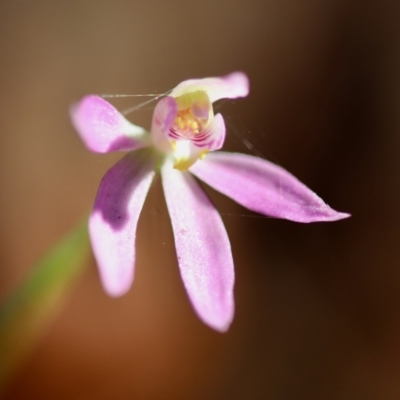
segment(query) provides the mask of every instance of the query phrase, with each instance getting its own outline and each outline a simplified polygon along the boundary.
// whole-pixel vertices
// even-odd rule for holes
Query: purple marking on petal
[[[177,97],[189,92],[192,92],[200,90],[205,91],[208,95],[212,103],[222,98],[228,98],[232,99],[247,96],[249,92],[249,81],[246,75],[241,72],[235,72],[223,77],[216,77],[200,79],[193,79],[182,82],[171,91],[170,96]]]
[[[134,274],[136,226],[143,204],[154,175],[154,160],[148,150],[140,150],[136,152],[129,153],[105,174],[100,185],[89,221],[89,229],[92,246],[98,265],[103,286],[107,293],[112,296],[118,296],[124,294],[131,286]]]
[[[305,223],[320,221],[334,221],[349,217],[349,214],[338,212],[332,209],[319,197],[296,178],[284,169],[268,161],[249,155],[234,153],[217,152],[208,154],[206,158],[197,162],[188,170],[200,179],[218,191],[228,196],[248,209],[270,216]]]
[[[146,147],[148,146],[148,142],[144,141],[146,140],[140,141],[137,140],[127,136],[123,136],[118,138],[111,142],[106,152],[107,153],[117,151],[129,151],[136,150],[142,147]]]
[[[171,127],[177,114],[177,103],[173,97],[167,96],[160,100],[157,104],[154,111],[153,115],[151,131],[152,139],[155,146],[160,150],[168,152],[172,150],[169,140],[167,138]]]
[[[146,138],[147,132],[142,128],[132,124],[128,121],[109,103],[99,96],[89,95],[73,106],[70,111],[72,122],[79,135],[89,150],[100,153],[106,153],[114,151],[127,151],[137,149],[148,145]]]
[[[193,143],[198,147],[202,148],[206,148],[211,151],[219,150],[223,145],[225,139],[226,131],[224,120],[221,114],[217,114],[213,119],[208,127],[197,135],[196,135],[191,139]]]
[[[189,297],[197,313],[204,322],[213,328],[222,332],[227,330],[233,318],[234,310],[233,288],[234,282],[233,262],[229,240],[224,226],[219,214],[209,199],[190,174],[174,170],[170,164],[166,164],[162,169],[162,182],[173,229],[179,266],[182,278]]]
[[[172,128],[171,127],[168,133],[168,136],[173,139],[182,139],[182,136]],[[186,139],[187,141],[187,138],[183,138]]]

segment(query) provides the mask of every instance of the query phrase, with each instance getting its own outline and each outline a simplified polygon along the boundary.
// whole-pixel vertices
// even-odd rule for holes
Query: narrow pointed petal
[[[218,150],[222,147],[225,140],[226,130],[224,120],[221,114],[217,114],[213,119],[208,127],[203,131],[193,137],[192,140],[193,144],[198,147],[212,151]]]
[[[233,317],[234,311],[233,289],[234,281],[233,262],[229,240],[224,226],[219,214],[209,199],[189,173],[174,170],[170,164],[166,164],[162,170],[162,179],[167,205],[172,223],[179,266],[182,278],[189,297],[197,313],[204,322],[213,328],[222,332],[228,329]]]
[[[170,96],[177,97],[189,92],[204,91],[208,94],[211,102],[224,98],[228,98],[232,99],[247,96],[249,92],[249,81],[246,75],[241,72],[235,72],[223,77],[218,77],[188,80],[183,82],[174,88],[170,94]]]
[[[129,151],[144,147],[149,145],[149,134],[142,128],[131,123],[127,120],[109,103],[100,97],[94,95],[90,95],[85,97],[79,102],[71,107],[70,113],[73,124],[78,133],[88,149],[94,152],[101,153],[106,153],[114,151]]]
[[[262,159],[248,155],[233,153],[218,152],[207,155],[204,160],[200,160],[190,168],[190,172],[218,191],[228,196],[248,209],[270,216],[304,223],[320,221],[334,221],[349,217],[349,214],[337,212],[329,207],[324,201],[292,175],[281,167]]]
[[[118,296],[124,294],[131,286],[134,274],[136,228],[140,213],[154,175],[154,162],[148,150],[141,150],[128,154],[105,174],[99,188],[92,213],[89,220],[89,229],[92,246],[99,269],[102,283],[107,293],[112,296]]]

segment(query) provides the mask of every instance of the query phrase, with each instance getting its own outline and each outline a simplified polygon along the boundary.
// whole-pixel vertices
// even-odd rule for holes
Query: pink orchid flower
[[[73,124],[89,150],[100,153],[116,151],[129,151],[127,155],[107,172],[101,182],[89,221],[89,231],[94,254],[98,264],[102,283],[107,293],[112,296],[119,296],[127,292],[132,283],[134,275],[136,229],[140,213],[150,186],[156,171],[161,171],[162,181],[173,230],[178,261],[182,279],[193,307],[204,322],[216,330],[226,331],[233,319],[234,309],[233,287],[234,283],[234,269],[230,243],[221,217],[210,200],[200,187],[193,175],[248,209],[270,216],[305,223],[319,221],[333,221],[345,218],[350,215],[334,211],[314,193],[284,169],[270,162],[250,155],[222,152],[214,152],[223,146],[226,131],[223,117],[219,114],[214,115],[212,103],[223,98],[233,99],[247,96],[249,89],[248,79],[243,73],[238,72],[219,78],[185,80],[159,101],[155,108],[150,132],[132,124],[110,104],[100,97],[92,95],[85,97],[71,109]]]

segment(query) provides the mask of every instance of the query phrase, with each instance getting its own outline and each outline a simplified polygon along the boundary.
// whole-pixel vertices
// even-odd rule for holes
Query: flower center
[[[205,128],[207,127],[213,115],[212,104],[206,92],[202,91],[194,91],[175,98],[178,109],[177,115],[171,127],[171,130],[182,139],[190,139],[201,132]]]
[[[190,138],[199,133],[203,127],[204,123],[198,119],[193,116],[190,109],[186,109],[179,112],[173,123],[172,128],[175,131],[180,133],[180,135],[186,138]]]

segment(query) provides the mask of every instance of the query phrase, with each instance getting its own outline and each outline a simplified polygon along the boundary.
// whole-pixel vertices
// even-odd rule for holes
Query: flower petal
[[[224,120],[221,114],[217,114],[213,119],[207,128],[202,131],[191,139],[194,145],[198,147],[212,151],[219,150],[223,145],[225,139],[226,129],[225,125]]]
[[[233,153],[218,152],[207,155],[204,160],[200,160],[189,169],[192,173],[215,189],[228,196],[248,209],[270,216],[304,223],[320,221],[333,221],[349,217],[349,214],[337,212],[331,208],[320,198],[292,175],[281,167],[262,159],[248,155]]]
[[[160,100],[157,104],[154,110],[152,122],[151,133],[152,139],[155,146],[160,150],[166,152],[171,152],[172,148],[170,142],[167,138],[168,136],[169,130],[177,114],[177,103],[173,97],[167,96]]]
[[[211,102],[213,102],[222,98],[238,98],[247,96],[249,92],[249,81],[246,75],[241,72],[235,72],[220,78],[215,77],[211,78],[197,79],[188,80],[181,83],[172,90],[169,96],[177,97],[189,92],[200,91],[198,90],[205,91],[208,95]]]
[[[147,149],[129,153],[108,171],[103,178],[98,191],[92,213],[89,220],[89,231],[95,257],[97,261],[103,286],[108,294],[112,296],[118,296],[124,294],[130,287],[133,280],[135,255],[135,242],[137,222],[146,196],[154,175],[154,160]]]
[[[234,280],[233,262],[229,240],[224,226],[219,214],[209,199],[189,173],[174,170],[168,162],[162,169],[162,180],[167,204],[172,224],[180,272],[189,297],[197,313],[204,322],[216,330],[223,331],[227,330],[233,318],[234,310],[233,290]]]
[[[114,151],[127,151],[136,149],[149,145],[149,134],[142,128],[132,124],[127,120],[109,103],[100,97],[94,95],[90,95],[85,97],[79,102],[71,107],[70,113],[74,127],[89,150],[99,153],[106,153]]]

